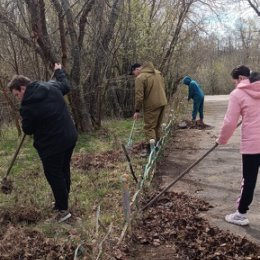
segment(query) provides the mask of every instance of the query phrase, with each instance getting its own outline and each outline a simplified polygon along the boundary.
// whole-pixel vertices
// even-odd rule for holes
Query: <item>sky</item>
[[[198,7],[203,16],[206,18],[207,26],[206,24],[207,31],[211,32],[215,32],[221,35],[229,33],[231,29],[232,31],[236,26],[240,18],[241,19],[258,19],[260,25],[260,19],[255,12],[249,5],[246,1],[242,1],[241,3],[235,2],[231,4],[230,2],[230,4],[226,1],[223,0],[223,3],[219,5],[217,10],[214,14],[209,8],[205,7],[204,11],[201,7]]]

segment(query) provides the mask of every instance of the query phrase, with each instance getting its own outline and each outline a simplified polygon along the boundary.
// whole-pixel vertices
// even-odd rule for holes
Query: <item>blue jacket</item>
[[[200,86],[196,81],[191,79],[191,77],[187,76],[185,78],[184,76],[183,82],[186,86],[187,84],[189,88],[188,99],[188,100],[192,99],[195,100],[199,100],[203,98],[204,97],[204,93]]]

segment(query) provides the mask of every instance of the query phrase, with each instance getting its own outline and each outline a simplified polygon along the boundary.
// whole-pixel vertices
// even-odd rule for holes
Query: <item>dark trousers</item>
[[[45,175],[48,182],[51,187],[55,200],[55,208],[59,210],[68,210],[68,200],[70,189],[71,180],[70,175],[70,164],[72,153],[75,146],[63,152],[50,156],[46,158],[41,158]]]
[[[260,154],[243,154],[242,156],[243,170],[243,178],[241,188],[241,195],[239,199],[238,200],[238,211],[243,214],[246,213],[253,199],[255,186],[256,186],[258,172],[260,164]]]

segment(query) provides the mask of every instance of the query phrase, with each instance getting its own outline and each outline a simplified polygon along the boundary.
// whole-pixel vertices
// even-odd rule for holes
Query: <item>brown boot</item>
[[[190,128],[194,128],[196,125],[196,120],[191,120],[190,127]]]
[[[201,127],[205,127],[205,123],[204,125],[203,119],[201,119],[197,121],[197,125]]]

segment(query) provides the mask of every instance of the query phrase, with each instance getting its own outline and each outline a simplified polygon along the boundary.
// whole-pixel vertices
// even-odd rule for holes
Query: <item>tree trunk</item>
[[[110,14],[109,18],[104,34],[100,36],[100,37],[97,41],[97,46],[96,57],[94,63],[93,69],[91,75],[88,85],[89,85],[89,92],[88,90],[89,96],[85,98],[87,98],[86,103],[90,104],[89,108],[90,110],[91,118],[93,126],[98,129],[101,125],[101,112],[102,82],[106,75],[107,70],[108,66],[112,63],[113,58],[109,53],[109,45],[113,37],[114,32],[116,23],[118,19],[120,11],[124,1],[120,0],[114,0],[112,5]],[[100,7],[102,8],[104,4],[103,0]]]

